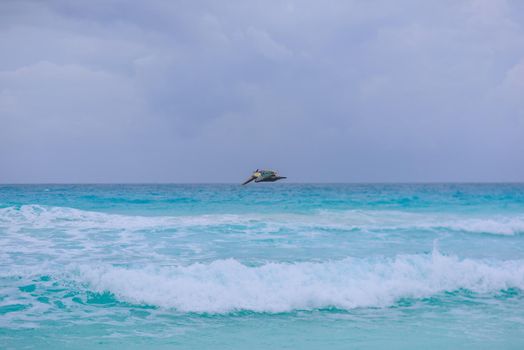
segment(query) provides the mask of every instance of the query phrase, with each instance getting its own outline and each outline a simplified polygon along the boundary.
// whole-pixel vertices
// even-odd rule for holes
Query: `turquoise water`
[[[310,185],[277,183],[246,186],[232,185],[20,185],[0,186],[0,348],[75,348],[264,349],[469,349],[524,349],[524,184],[361,185]]]

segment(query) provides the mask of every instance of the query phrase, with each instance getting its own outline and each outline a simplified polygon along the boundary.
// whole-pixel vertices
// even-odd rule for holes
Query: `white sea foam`
[[[380,230],[424,230],[455,231],[509,235],[524,233],[524,214],[516,214],[481,216],[469,216],[465,214],[439,213],[419,213],[400,211],[366,210],[329,211],[325,210],[310,214],[277,213],[273,214],[218,214],[179,216],[136,216],[112,214],[80,210],[71,208],[34,205],[24,205],[19,208],[11,207],[0,209],[0,226],[13,233],[25,228],[38,229],[55,229],[64,230],[70,233],[94,230],[118,230],[130,232],[144,230],[181,229],[191,227],[206,227],[225,225],[243,225],[242,232],[259,234],[276,232],[281,228],[301,232],[313,232],[324,229],[373,231]]]
[[[351,223],[354,228],[360,228],[369,230],[386,229],[390,230],[399,229],[440,230],[459,231],[477,233],[486,233],[506,235],[511,235],[520,233],[524,233],[524,214],[502,215],[482,215],[469,216],[465,214],[441,213],[420,213],[400,211],[360,210],[351,210],[347,211],[321,211],[321,213],[333,223]]]
[[[215,261],[209,264],[197,263],[189,266],[128,268],[109,266],[77,266],[69,276],[93,291],[114,293],[117,298],[126,302],[154,305],[165,308],[174,308],[181,312],[222,313],[243,310],[272,313],[333,307],[344,309],[363,307],[384,307],[392,305],[401,298],[423,298],[445,291],[464,289],[479,293],[495,293],[508,288],[524,289],[524,260],[502,261],[462,260],[453,256],[446,256],[436,251],[426,255],[402,255],[389,259],[366,259],[348,258],[339,261],[287,263],[269,263],[259,266],[246,266],[233,259]]]
[[[62,207],[50,207],[38,205],[24,205],[19,208],[13,207],[4,208],[0,209],[0,225],[8,227],[15,230],[24,227],[37,228],[51,228],[80,230],[95,229],[125,229],[129,230],[158,229],[165,227],[174,226],[201,224],[207,222],[206,215],[199,217],[194,217],[188,216],[184,217],[154,216],[135,216],[112,214],[90,211],[86,211],[72,208]],[[229,216],[225,215],[222,219],[227,220]]]
[[[422,298],[444,291],[452,291],[462,288],[481,293],[496,293],[502,289],[513,288],[524,289],[524,260],[507,261],[462,259],[452,256],[445,256],[436,251],[428,255],[398,255],[393,258],[348,258],[343,260],[319,262],[269,263],[258,266],[247,266],[234,259],[218,260],[222,255],[210,254],[219,240],[232,239],[219,233],[210,240],[196,241],[191,238],[181,243],[200,257],[216,260],[211,263],[161,267],[166,264],[179,264],[183,257],[180,248],[175,255],[159,249],[163,244],[176,244],[176,237],[169,235],[158,238],[134,233],[144,230],[150,233],[156,230],[197,228],[197,232],[204,232],[220,225],[230,225],[243,236],[252,234],[267,238],[294,233],[308,232],[330,234],[331,229],[372,231],[389,230],[422,230],[479,232],[497,234],[515,234],[524,232],[524,218],[518,215],[494,216],[485,218],[439,213],[414,213],[395,211],[354,210],[350,211],[320,211],[310,215],[282,213],[274,214],[168,216],[154,217],[121,215],[93,212],[69,208],[28,205],[0,209],[0,256],[3,262],[17,273],[32,264],[43,273],[54,275],[57,280],[73,280],[91,290],[113,292],[120,300],[177,309],[183,312],[201,312],[220,313],[238,310],[249,310],[259,312],[273,312],[330,307],[345,309],[360,307],[381,307],[391,305],[401,298]],[[122,263],[141,264],[142,267],[116,267]],[[0,271],[1,276],[13,276],[12,271]],[[51,267],[39,266],[41,261],[48,261]],[[256,248],[239,245],[245,249]]]

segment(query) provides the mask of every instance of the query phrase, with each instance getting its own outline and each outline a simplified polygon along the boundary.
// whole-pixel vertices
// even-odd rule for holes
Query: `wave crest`
[[[153,267],[136,268],[79,266],[75,270],[74,279],[98,292],[110,292],[123,301],[176,309],[182,312],[213,313],[224,313],[243,310],[273,313],[334,307],[341,309],[350,309],[360,307],[383,307],[392,305],[401,298],[425,298],[441,292],[465,289],[479,293],[494,293],[511,288],[524,289],[524,261],[484,261],[467,259],[461,260],[453,256],[446,256],[436,251],[426,255],[400,255],[391,259],[367,259],[347,258],[341,261],[288,263],[269,263],[259,266],[247,266],[233,259],[215,261],[209,264],[157,268]]]
[[[47,229],[52,228],[75,231],[108,229],[134,231],[141,230],[179,228],[198,226],[243,225],[249,230],[276,231],[280,228],[298,231],[303,230],[330,230],[353,231],[357,230],[370,232],[377,231],[407,230],[432,231],[447,231],[509,235],[524,233],[524,216],[519,214],[502,216],[498,215],[480,217],[445,213],[420,213],[400,211],[366,210],[329,211],[323,210],[308,215],[288,213],[262,214],[212,214],[188,216],[132,216],[88,211],[63,207],[50,207],[38,205],[24,205],[20,207],[0,208],[0,226],[15,232],[23,228]]]

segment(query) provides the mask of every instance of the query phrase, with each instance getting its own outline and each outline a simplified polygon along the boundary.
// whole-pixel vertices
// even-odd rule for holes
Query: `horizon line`
[[[264,186],[287,185],[302,185],[307,184],[314,185],[349,184],[362,185],[383,184],[387,185],[408,184],[524,184],[524,180],[522,181],[372,181],[324,182],[286,182],[267,184],[263,184]],[[0,182],[0,186],[21,185],[233,185],[237,184],[241,186],[241,182],[4,182]]]

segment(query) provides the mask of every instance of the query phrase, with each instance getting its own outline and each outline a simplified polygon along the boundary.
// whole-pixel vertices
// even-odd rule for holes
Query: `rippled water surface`
[[[0,348],[105,348],[234,349],[342,349],[421,348],[524,349],[524,184],[343,185],[305,185],[278,183],[246,186],[228,185],[0,185]]]

